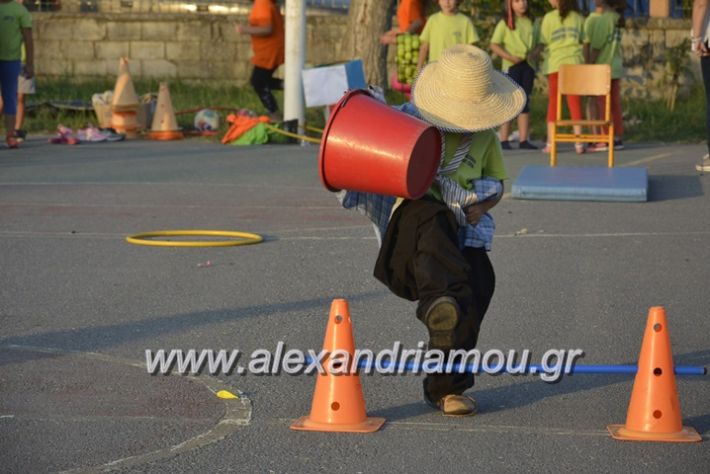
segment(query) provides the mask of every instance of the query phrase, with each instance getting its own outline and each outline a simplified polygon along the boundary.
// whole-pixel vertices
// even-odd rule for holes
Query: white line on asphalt
[[[647,163],[672,156],[673,156],[673,153],[662,153],[657,155],[653,155],[649,157],[640,159],[621,165],[621,167],[626,167],[635,166],[641,164]]]
[[[15,418],[15,415],[0,415],[0,419],[10,419]]]

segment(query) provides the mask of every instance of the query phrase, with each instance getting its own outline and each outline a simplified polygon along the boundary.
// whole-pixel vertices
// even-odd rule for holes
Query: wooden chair
[[[614,167],[614,128],[611,113],[611,69],[609,65],[603,64],[586,64],[572,65],[568,64],[560,66],[558,82],[556,119],[553,123],[553,132],[550,141],[550,166],[557,166],[557,142],[577,142],[608,143],[608,167]],[[562,120],[562,101],[564,95],[597,96],[605,96],[604,120],[587,119],[583,120]],[[608,127],[608,134],[583,133],[578,135],[572,133],[558,133],[558,127],[571,127],[578,125],[584,127]]]

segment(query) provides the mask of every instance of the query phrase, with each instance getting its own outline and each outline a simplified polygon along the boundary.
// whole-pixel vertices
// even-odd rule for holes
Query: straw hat
[[[526,101],[526,95],[522,88],[505,75],[493,69],[490,56],[481,49],[471,45],[456,45],[445,50],[438,61],[429,64],[421,72],[414,83],[412,95],[414,104],[424,119],[442,129],[460,132],[473,132],[496,127],[513,119],[522,111]]]

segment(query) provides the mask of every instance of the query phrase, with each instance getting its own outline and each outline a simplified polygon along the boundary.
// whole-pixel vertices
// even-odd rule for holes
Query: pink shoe
[[[608,151],[608,146],[606,143],[600,142],[601,143],[596,143],[590,146],[589,149],[590,152],[597,152]]]
[[[542,153],[549,154],[551,153],[551,146],[548,142],[541,150]]]
[[[578,155],[585,154],[587,151],[586,145],[585,145],[582,143],[576,143],[575,146],[575,150]]]

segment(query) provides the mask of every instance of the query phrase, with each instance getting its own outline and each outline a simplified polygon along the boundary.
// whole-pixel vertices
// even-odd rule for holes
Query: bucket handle
[[[348,94],[347,94],[339,105],[338,109],[342,109],[346,104],[353,96],[358,94],[352,93]],[[368,89],[359,88],[357,89],[353,89],[353,91],[360,91],[371,97],[373,97],[371,93],[370,93]]]

